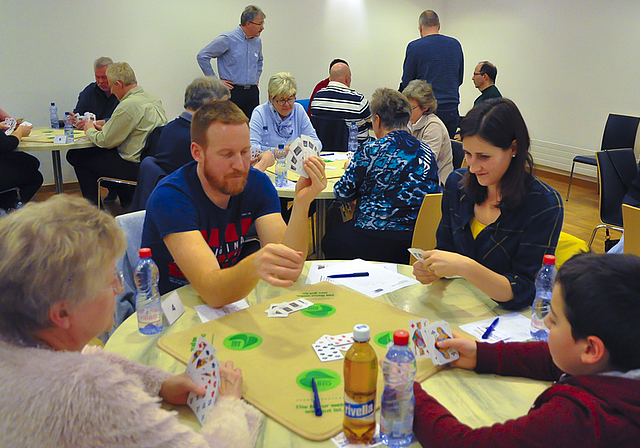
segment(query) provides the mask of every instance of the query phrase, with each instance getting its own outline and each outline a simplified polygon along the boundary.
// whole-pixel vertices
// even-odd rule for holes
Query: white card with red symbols
[[[212,344],[208,343],[204,338],[201,337],[197,340],[195,349],[186,368],[186,372],[193,381],[205,388],[205,394],[202,398],[193,393],[190,393],[187,400],[187,404],[193,411],[202,425],[204,423],[208,410],[214,405],[217,398],[220,380],[219,362],[216,356],[216,351]]]

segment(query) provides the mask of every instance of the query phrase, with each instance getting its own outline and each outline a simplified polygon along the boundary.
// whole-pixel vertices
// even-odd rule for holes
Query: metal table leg
[[[52,156],[52,160],[54,180],[57,194],[63,193],[63,180],[61,164],[60,150],[52,150],[51,152]]]

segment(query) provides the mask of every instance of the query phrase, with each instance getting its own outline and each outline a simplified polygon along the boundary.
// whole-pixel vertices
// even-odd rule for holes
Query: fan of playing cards
[[[305,299],[300,298],[295,300],[288,302],[277,303],[271,304],[269,309],[265,310],[265,312],[269,318],[285,318],[289,316],[289,314],[296,312],[309,307],[313,305],[313,303]]]
[[[203,397],[190,393],[186,403],[193,411],[202,425],[204,422],[208,409],[214,405],[217,398],[220,379],[219,363],[216,354],[215,348],[201,337],[197,340],[195,349],[186,368],[186,372],[191,379],[198,384],[204,387],[206,391]]]
[[[435,365],[443,365],[458,359],[460,354],[453,348],[445,349],[439,349],[435,346],[436,342],[452,338],[452,333],[449,324],[445,321],[439,321],[429,325],[429,319],[415,319],[409,321],[411,348],[416,358],[430,358]]]
[[[304,168],[304,162],[308,156],[319,156],[320,150],[316,145],[312,138],[306,135],[302,135],[289,144],[289,151],[287,154],[286,162],[288,170],[303,177],[309,177]]]

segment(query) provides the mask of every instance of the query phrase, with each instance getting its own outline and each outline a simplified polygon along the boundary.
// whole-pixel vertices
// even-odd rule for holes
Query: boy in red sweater
[[[452,364],[460,368],[473,369],[479,373],[494,373],[506,376],[518,376],[557,382],[538,397],[527,415],[501,424],[475,429],[461,423],[415,382],[414,387],[416,400],[415,407],[414,433],[424,447],[573,447],[640,447],[640,258],[630,255],[587,254],[576,255],[564,264],[558,273],[551,303],[551,311],[544,321],[550,330],[548,342],[502,343],[488,344],[458,337],[438,343],[440,348],[456,347],[461,357]]]

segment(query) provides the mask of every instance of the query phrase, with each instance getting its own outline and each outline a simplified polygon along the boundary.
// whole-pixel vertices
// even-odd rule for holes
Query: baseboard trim
[[[560,181],[568,184],[570,176],[570,173],[564,170],[543,166],[536,166],[535,170],[535,174],[540,177],[545,177]],[[571,184],[588,188],[597,188],[597,181],[590,177],[584,177],[575,173]]]

